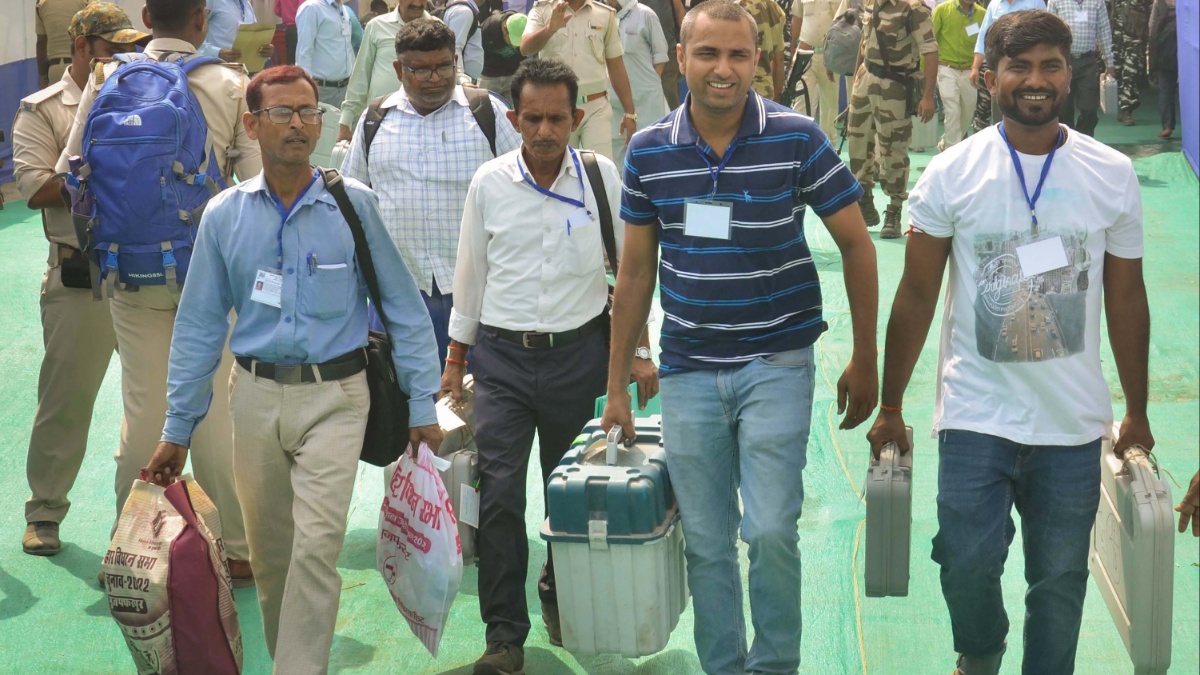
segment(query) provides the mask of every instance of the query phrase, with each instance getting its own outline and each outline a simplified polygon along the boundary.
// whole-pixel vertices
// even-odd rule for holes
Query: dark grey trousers
[[[475,412],[481,497],[478,537],[478,582],[481,617],[486,625],[486,641],[523,645],[530,629],[526,593],[529,551],[525,518],[527,474],[534,432],[538,434],[543,485],[584,425],[593,418],[595,399],[606,390],[608,356],[604,331],[597,331],[574,343],[537,352],[499,338],[485,327],[470,354],[471,370],[475,379]],[[539,580],[539,597],[546,602],[556,602],[552,566],[548,563]]]
[[[1067,126],[1089,136],[1093,136],[1098,120],[1098,112],[1100,101],[1099,65],[1097,52],[1092,51],[1077,55],[1072,55],[1071,60],[1072,74],[1071,89],[1060,118]]]

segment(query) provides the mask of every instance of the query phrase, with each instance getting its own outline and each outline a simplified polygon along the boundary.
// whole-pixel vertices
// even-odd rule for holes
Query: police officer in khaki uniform
[[[71,64],[56,83],[21,100],[12,130],[14,173],[21,195],[29,207],[42,209],[44,231],[50,243],[48,266],[42,285],[40,302],[45,352],[39,377],[38,402],[27,458],[27,476],[32,494],[26,504],[27,527],[22,541],[24,553],[52,556],[60,551],[59,526],[71,505],[67,497],[83,461],[93,407],[116,343],[107,302],[93,302],[86,258],[79,249],[69,209],[63,200],[60,181],[53,168],[66,144],[92,58],[109,58],[114,53],[132,51],[135,44],[151,37],[133,29],[127,15],[116,5],[105,3],[90,12],[77,12],[66,31],[73,42]]]
[[[625,112],[620,124],[620,134],[628,141],[636,130],[637,115],[631,88],[623,57],[623,51],[615,10],[595,0],[538,0],[530,12],[521,43],[521,53],[527,55],[535,54],[563,61],[575,72],[579,82],[578,108],[584,110],[584,117],[571,134],[569,144],[573,147],[591,150],[612,159],[612,107],[606,95],[610,84]]]
[[[121,360],[125,422],[117,455],[116,490],[118,512],[123,504],[133,483],[154,452],[165,422],[167,366],[179,293],[172,285],[115,288],[110,308]],[[197,480],[214,501],[221,515],[224,543],[235,582],[251,579],[242,513],[236,496],[232,466],[232,435],[228,406],[228,377],[234,361],[227,347],[218,368],[211,409],[192,437],[194,467]],[[250,177],[262,170],[258,145],[248,137],[241,120],[247,109],[244,95],[247,78],[242,64],[216,64],[198,67],[188,75],[190,87],[205,116],[217,163],[227,184],[231,184],[234,169],[239,177]],[[205,0],[147,0],[142,16],[153,37],[144,50],[148,57],[161,60],[195,53],[207,34]],[[88,113],[101,85],[116,69],[117,63],[98,64],[84,91],[66,148],[59,160],[58,171],[67,171],[67,158],[81,153],[81,138]]]
[[[866,191],[859,205],[868,227],[878,224],[880,219],[873,202],[873,155],[877,154],[882,187],[891,200],[886,210],[882,238],[900,237],[901,208],[908,196],[909,162],[908,149],[912,132],[913,114],[928,122],[934,114],[934,93],[938,63],[938,47],[932,25],[931,11],[919,0],[867,0],[862,7],[863,35],[849,105],[848,130],[850,169]],[[922,95],[915,111],[909,109],[909,98],[914,89]],[[921,57],[925,59],[923,79],[919,74]],[[844,1],[838,15],[849,6]]]
[[[58,82],[72,62],[72,39],[68,34],[68,29],[75,14],[92,0],[37,0],[35,7],[35,30],[36,36],[35,51],[39,76],[39,87],[46,88],[52,83]]]

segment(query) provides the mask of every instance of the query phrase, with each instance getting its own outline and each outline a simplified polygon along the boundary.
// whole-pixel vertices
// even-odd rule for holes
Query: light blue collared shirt
[[[1024,10],[1047,10],[1045,0],[1014,0],[1010,3],[1006,0],[992,0],[985,12],[979,31],[974,52],[980,55],[985,55],[985,40],[987,32],[992,24],[1001,17],[1009,13]]]
[[[207,0],[208,15],[208,32],[206,38],[197,51],[202,54],[219,58],[220,50],[233,48],[239,25],[257,23],[256,16],[249,0]]]
[[[349,10],[335,0],[305,0],[298,9],[296,17],[297,35],[296,63],[313,77],[320,80],[337,81],[349,78],[353,69],[355,57],[352,44],[352,28]]]
[[[323,363],[367,345],[367,289],[358,267],[352,234],[319,176],[286,212],[261,174],[217,195],[209,203],[199,229],[176,318],[168,371],[168,410],[162,440],[188,446],[194,427],[206,416],[232,308],[238,315],[229,343],[232,353],[272,363]],[[439,361],[430,317],[413,278],[384,227],[375,193],[354,179],[345,178],[345,187],[363,225],[377,274],[400,387],[410,394],[410,426],[436,424],[434,400],[440,385]],[[281,308],[250,300],[258,272],[282,268]]]

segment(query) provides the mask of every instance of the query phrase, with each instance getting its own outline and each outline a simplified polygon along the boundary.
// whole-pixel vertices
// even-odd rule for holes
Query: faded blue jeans
[[[685,536],[688,582],[694,605],[694,637],[701,666],[709,675],[740,675],[745,672],[792,674],[799,669],[801,629],[801,569],[798,529],[803,500],[802,472],[806,462],[814,381],[813,351],[811,347],[761,358],[743,365],[718,370],[698,370],[668,375],[661,380],[664,446],[670,477],[680,508]],[[740,528],[741,538],[749,544],[749,593],[755,640],[748,652],[736,542]],[[738,510],[739,485],[745,512]]]
[[[941,566],[941,586],[950,613],[955,651],[973,657],[988,657],[1003,650],[1009,625],[1001,590],[1001,575],[1016,528],[1011,513],[1014,504],[1021,518],[1026,578],[1023,673],[1073,673],[1082,611],[1088,580],[1089,536],[1100,499],[1100,439],[1080,446],[1027,446],[995,436],[961,430],[944,430],[939,433],[939,467],[937,507],[939,530],[933,541],[932,559]]]

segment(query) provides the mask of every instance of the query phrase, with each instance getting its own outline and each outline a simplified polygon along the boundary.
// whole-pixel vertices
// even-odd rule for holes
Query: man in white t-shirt
[[[1088,576],[1089,536],[1100,496],[1100,439],[1108,433],[1113,419],[1111,399],[1100,365],[1100,317],[1102,307],[1126,405],[1115,452],[1135,444],[1150,450],[1154,444],[1146,414],[1149,315],[1142,273],[1143,236],[1139,186],[1130,159],[1095,140],[1060,125],[1057,117],[1069,93],[1071,32],[1064,22],[1046,11],[1014,11],[996,21],[987,36],[988,85],[1003,114],[1003,124],[986,129],[933,158],[912,192],[905,268],[889,321],[880,414],[868,435],[874,453],[891,440],[908,452],[900,404],[934,314],[946,261],[950,260],[949,287],[943,319],[934,425],[939,440],[938,521],[932,557],[941,567],[941,586],[950,612],[960,675],[998,673],[1009,626],[999,582],[1015,529],[1012,505],[1020,512],[1027,582],[1024,657],[1026,672],[1072,673]]]

